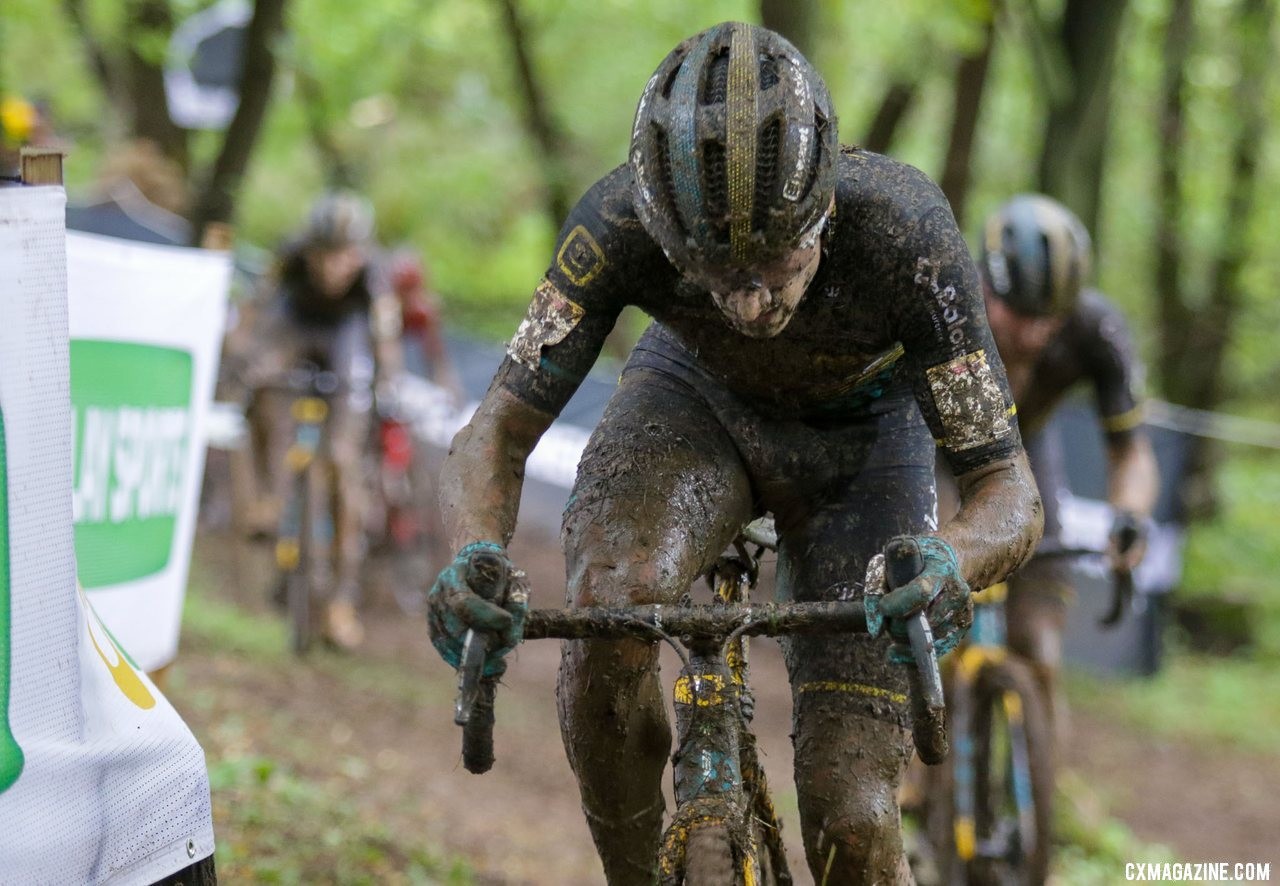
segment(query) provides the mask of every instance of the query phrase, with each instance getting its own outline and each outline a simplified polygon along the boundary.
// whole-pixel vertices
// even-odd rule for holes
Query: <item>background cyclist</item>
[[[1067,606],[1073,597],[1067,558],[1053,554],[1063,549],[1060,500],[1067,487],[1061,439],[1044,430],[1056,406],[1068,392],[1081,383],[1092,388],[1106,441],[1107,496],[1115,512],[1108,553],[1112,569],[1131,572],[1143,556],[1147,526],[1158,494],[1158,471],[1150,441],[1142,426],[1142,370],[1123,314],[1098,291],[1087,286],[1092,262],[1090,237],[1077,217],[1061,204],[1040,195],[1018,195],[987,218],[982,235],[981,267],[988,318],[1011,384],[1031,464],[1044,504],[1045,534],[1034,558],[1010,579],[1007,605],[1008,641],[1016,651],[1032,660],[1051,702],[1051,712],[1061,713],[1062,704],[1056,695]]]
[[[327,638],[341,648],[354,648],[364,634],[355,607],[360,592],[359,579],[365,544],[363,529],[366,494],[362,459],[370,434],[370,418],[376,390],[382,393],[401,368],[401,310],[373,243],[374,215],[366,199],[352,193],[338,192],[323,195],[312,207],[303,231],[283,247],[252,330],[251,379],[272,379],[302,361],[313,361],[337,375],[344,391],[333,403],[329,419],[329,442],[336,478],[334,573],[324,626]],[[256,435],[264,444],[271,491],[255,522],[265,531],[274,531],[290,480],[282,457],[292,436],[288,397],[269,393],[258,398],[250,413]]]

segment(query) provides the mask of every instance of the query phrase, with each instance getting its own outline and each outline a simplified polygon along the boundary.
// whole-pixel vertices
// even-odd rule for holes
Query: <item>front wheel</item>
[[[975,682],[973,696],[974,782],[974,857],[970,867],[970,883],[1036,886],[1047,880],[1052,846],[1052,798],[1054,780],[1051,730],[1039,683],[1028,666],[1021,661],[1008,659],[984,667]]]
[[[315,518],[311,485],[311,470],[305,470],[299,474],[295,493],[298,498],[298,526],[296,564],[286,575],[286,599],[290,630],[290,644],[292,652],[297,655],[304,655],[311,649],[314,637],[313,598],[314,566],[314,526]]]
[[[686,853],[684,886],[724,886],[743,883],[743,879],[737,876],[737,865],[732,841],[727,827],[721,824],[693,828],[689,833]]]
[[[930,877],[927,882],[953,886],[996,884],[1000,886],[1038,886],[1046,881],[1051,855],[1052,796],[1054,780],[1051,731],[1039,683],[1026,663],[1016,658],[978,660],[972,669],[954,662],[948,674],[946,694],[952,750],[946,765],[927,768],[925,819],[932,865],[936,865],[936,880]]]

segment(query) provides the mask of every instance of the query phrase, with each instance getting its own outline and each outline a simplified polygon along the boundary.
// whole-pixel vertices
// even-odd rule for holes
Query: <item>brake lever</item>
[[[463,764],[468,771],[479,774],[489,770],[494,762],[492,736],[494,721],[493,709],[497,677],[484,677],[483,668],[493,639],[487,632],[479,632],[469,628],[464,635],[462,656],[458,672],[458,693],[455,704],[455,723],[463,728]],[[505,561],[491,551],[477,551],[468,559],[464,579],[473,592],[498,606],[504,605],[510,578]]]
[[[944,692],[930,625],[923,610],[906,620],[908,637],[915,664],[908,672],[913,717],[912,731],[917,753],[926,764],[935,765],[944,761],[949,752]],[[910,537],[902,536],[891,540],[885,550],[885,575],[888,588],[895,589],[909,583],[924,570],[923,558],[917,542]]]

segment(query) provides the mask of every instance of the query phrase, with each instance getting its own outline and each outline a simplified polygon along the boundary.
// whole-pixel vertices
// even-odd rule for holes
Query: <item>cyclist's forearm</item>
[[[513,535],[523,482],[526,458],[555,417],[529,405],[501,387],[494,386],[487,394],[469,423],[455,437],[441,471],[441,504],[447,535],[456,550],[473,541],[498,541],[505,545]]]
[[[940,529],[937,534],[949,543],[956,552],[962,575],[972,590],[976,591],[1001,581],[1030,557],[1043,532],[1043,514],[1041,500],[1024,452],[1015,457],[996,462],[957,478],[961,496],[961,507],[955,518]]]
[[[1159,493],[1159,480],[1158,467],[1149,437],[1144,433],[1137,431],[1120,440],[1109,443],[1107,449],[1108,475],[1108,500],[1117,510],[1145,517],[1152,513]]]

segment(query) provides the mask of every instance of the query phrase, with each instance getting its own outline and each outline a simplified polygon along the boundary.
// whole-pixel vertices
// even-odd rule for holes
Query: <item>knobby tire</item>
[[[742,882],[737,872],[732,839],[727,827],[723,823],[694,828],[689,832],[686,852],[684,886],[736,886]]]

